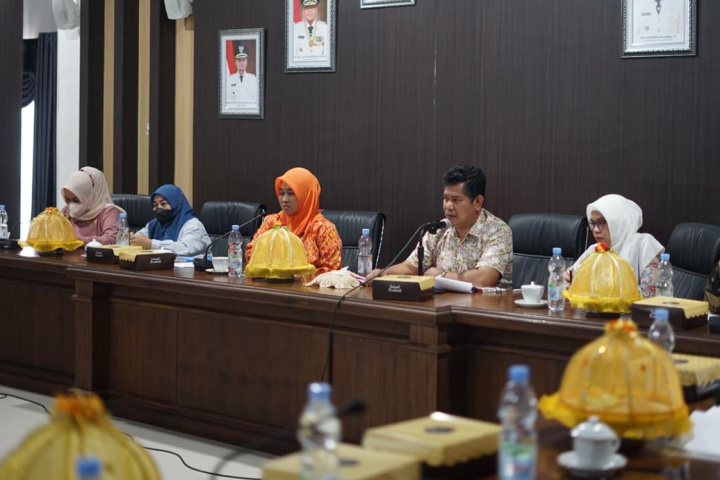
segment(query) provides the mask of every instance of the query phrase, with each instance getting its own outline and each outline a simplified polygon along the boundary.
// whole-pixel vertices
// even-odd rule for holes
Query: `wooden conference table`
[[[113,266],[87,264],[80,252],[37,258],[22,258],[15,252],[2,251],[0,257],[0,384],[46,393],[73,386],[100,393],[116,415],[180,431],[235,443],[278,437],[256,448],[277,452],[295,450],[294,425],[304,403],[306,384],[320,379],[327,357],[329,331],[341,291],[304,287],[301,283],[273,284],[182,269],[138,273]],[[563,312],[519,309],[513,302],[517,295],[439,294],[430,300],[416,303],[373,300],[369,288],[362,288],[347,296],[337,309],[328,378],[333,384],[336,405],[358,397],[366,400],[367,412],[344,420],[344,440],[358,442],[366,428],[421,416],[437,410],[496,422],[496,409],[509,364],[524,363],[531,366],[533,386],[539,395],[557,391],[567,361],[577,349],[602,334],[604,321],[589,319],[569,307]],[[704,328],[678,333],[676,352],[720,356],[720,338]]]

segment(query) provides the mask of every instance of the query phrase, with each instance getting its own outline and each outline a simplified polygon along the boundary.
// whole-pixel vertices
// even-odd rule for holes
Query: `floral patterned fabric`
[[[639,286],[640,294],[645,298],[649,298],[655,295],[656,286],[659,273],[659,269],[660,259],[657,255],[642,271],[639,278]]]
[[[506,286],[512,284],[513,245],[511,231],[506,223],[483,208],[478,219],[462,241],[454,228],[450,228],[433,235],[426,233],[423,238],[423,243],[425,250],[423,265],[424,270],[435,267],[444,272],[460,273],[480,267],[488,267],[496,270],[501,274],[497,285]],[[417,248],[407,259],[414,267],[418,267]]]
[[[335,225],[320,214],[317,214],[309,224],[305,233],[301,238],[305,247],[308,262],[312,264],[318,269],[318,273],[324,273],[331,270],[337,270],[341,268],[342,243]],[[259,236],[269,230],[278,222],[279,214],[272,214],[265,217],[263,223],[254,236],[252,241],[248,245],[246,251],[246,261],[250,260],[252,250],[254,242]]]
[[[706,284],[704,300],[709,303],[709,309],[711,313],[720,314],[720,276],[718,270],[720,266],[716,266],[711,273]]]

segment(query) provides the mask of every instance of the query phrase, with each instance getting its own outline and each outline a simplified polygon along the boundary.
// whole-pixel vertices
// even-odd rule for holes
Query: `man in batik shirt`
[[[513,254],[512,233],[507,224],[483,208],[486,180],[484,172],[475,166],[460,165],[451,168],[444,174],[443,210],[452,227],[433,234],[427,232],[423,238],[424,253],[423,274],[427,276],[438,276],[472,283],[476,287],[512,285],[512,270]],[[384,273],[389,274],[416,275],[418,271],[417,248],[405,262],[389,267]],[[372,278],[378,275],[381,271],[376,269],[367,278]]]

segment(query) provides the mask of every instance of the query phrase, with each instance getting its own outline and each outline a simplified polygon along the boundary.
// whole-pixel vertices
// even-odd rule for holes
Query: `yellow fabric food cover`
[[[582,348],[571,359],[565,371],[559,392],[549,396],[543,396],[539,403],[539,409],[546,418],[557,420],[568,427],[574,427],[594,415],[612,427],[620,437],[645,440],[665,436],[673,436],[687,432],[691,427],[678,373],[671,355],[639,334],[635,323],[629,320],[615,320],[605,325],[605,334]]]
[[[105,411],[103,403],[98,396],[75,393],[66,396],[60,394],[56,397],[54,411],[50,419],[50,423],[30,433],[16,449],[7,455],[0,465],[0,478],[4,480],[76,480],[75,463],[80,456],[97,457],[101,462],[103,471],[102,480],[160,480],[159,473],[148,453],[133,440],[115,428]]]
[[[45,211],[35,217],[32,221],[27,240],[18,242],[22,247],[31,246],[39,252],[51,252],[61,248],[67,251],[72,251],[83,245],[82,241],[77,239],[74,233],[73,228],[69,220],[54,207],[48,207]]]
[[[245,270],[245,276],[256,278],[266,278],[270,280],[284,280],[291,279],[295,276],[304,276],[314,274],[316,270],[315,266],[308,263],[305,249],[301,239],[295,235],[284,225],[276,224],[273,228],[258,237],[255,241],[250,260]]]
[[[601,243],[596,246],[595,252],[582,262],[569,289],[563,292],[573,307],[604,313],[630,313],[632,302],[643,299],[639,292],[635,273],[629,263],[618,255],[605,244]]]

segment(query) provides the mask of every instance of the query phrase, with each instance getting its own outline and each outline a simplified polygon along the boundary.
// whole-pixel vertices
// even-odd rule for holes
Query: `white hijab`
[[[652,235],[637,233],[643,222],[641,208],[634,202],[620,195],[610,194],[602,197],[587,206],[586,215],[589,221],[594,210],[600,212],[606,220],[610,235],[611,243],[610,247],[621,257],[630,263],[639,281],[640,274],[654,258],[664,252],[664,248]],[[597,242],[589,247],[575,263],[572,268],[576,270],[585,258],[594,252]]]
[[[92,167],[84,167],[77,171],[71,174],[62,189],[72,192],[87,209],[77,220],[84,221],[94,220],[106,207],[114,207],[121,212],[125,211],[114,204],[110,195],[104,175],[100,170]]]

